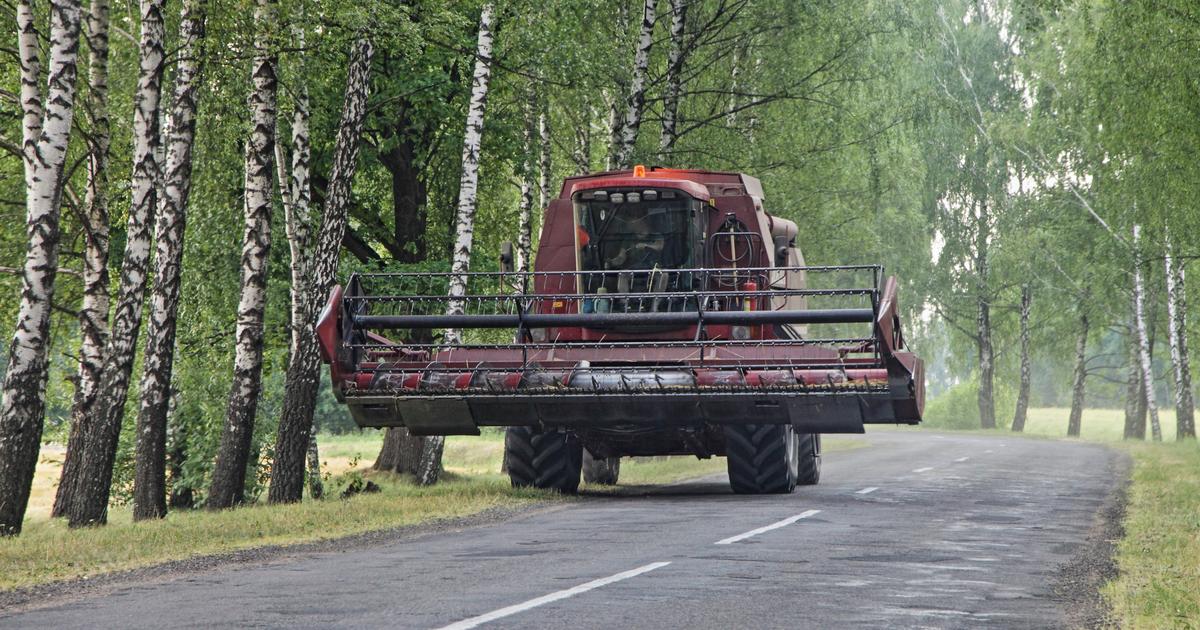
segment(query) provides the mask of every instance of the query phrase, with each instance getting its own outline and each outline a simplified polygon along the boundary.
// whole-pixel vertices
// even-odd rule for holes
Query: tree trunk
[[[659,156],[660,162],[666,163],[677,139],[677,128],[679,101],[682,83],[682,72],[684,60],[684,39],[686,23],[687,0],[670,0],[672,12],[671,33],[671,43],[667,63],[667,84],[664,92],[662,129],[659,146]]]
[[[1136,325],[1135,321],[1131,321],[1128,327],[1127,341],[1128,367],[1125,404],[1124,439],[1145,439],[1145,433],[1144,412],[1144,394],[1142,393],[1140,364]]]
[[[81,449],[74,486],[65,510],[71,527],[105,523],[115,458],[141,323],[159,183],[161,172],[158,164],[160,96],[165,54],[164,43],[163,0],[142,0],[139,5],[141,24],[139,47],[139,77],[135,96],[133,166],[131,181],[131,204],[117,300],[105,353],[105,362],[94,412],[80,428]]]
[[[622,111],[628,95],[628,78],[622,70],[618,70],[612,78],[613,91],[604,90],[602,93],[608,108],[608,125],[609,139],[606,164],[606,169],[610,171],[618,168],[616,159],[621,140],[624,112]],[[628,36],[630,19],[628,1],[622,0],[617,2],[616,37],[617,46],[622,48],[625,44]]]
[[[314,499],[321,499],[324,495],[324,490],[320,464],[318,445],[316,436],[317,428],[314,422],[307,451],[307,467],[308,485],[311,497]]]
[[[44,112],[38,83],[41,77],[36,34],[33,24],[33,9],[28,0],[19,0],[17,5],[23,123],[23,147],[26,190],[27,248],[15,334],[11,340],[0,405],[0,536],[19,535],[29,498],[43,426],[50,336],[50,313],[58,264],[59,218],[63,171],[72,123],[81,10],[78,0],[52,0],[49,73]]]
[[[987,202],[981,202],[978,208],[976,224],[975,249],[975,256],[977,316],[977,355],[980,372],[980,380],[978,392],[978,404],[982,429],[995,429],[994,380],[995,358],[990,317],[991,296],[989,282],[990,268],[989,249],[990,223]]]
[[[490,1],[482,6],[471,97],[467,118],[462,157],[462,171],[458,196],[452,269],[452,274],[449,290],[448,314],[462,314],[466,305],[460,298],[466,295],[467,285],[466,274],[469,270],[477,199],[482,132],[490,77],[492,57],[494,5]],[[443,436],[432,436],[425,439],[417,475],[418,484],[425,485],[435,484],[442,469],[441,461],[444,445]],[[461,341],[459,331],[447,329],[445,336],[447,343],[456,344]]]
[[[1022,286],[1020,312],[1020,379],[1015,412],[1011,428],[1013,432],[1023,432],[1026,421],[1030,395],[1031,377],[1030,352],[1030,333],[1029,324],[1032,296],[1032,288],[1028,283]]]
[[[539,158],[539,196],[538,213],[534,216],[534,220],[543,213],[547,207],[552,193],[551,188],[552,174],[552,151],[549,106],[548,100],[544,96],[540,101],[538,112]]]
[[[133,509],[134,520],[165,517],[167,508],[166,485],[166,449],[168,406],[170,399],[187,207],[191,184],[192,160],[206,8],[204,0],[188,0],[183,9],[180,30],[180,55],[176,72],[162,191],[155,233],[156,246],[155,269],[141,383],[141,403],[138,416]]]
[[[538,102],[536,90],[530,89],[527,95],[524,116],[523,150],[524,158],[521,165],[520,196],[518,211],[518,227],[516,261],[516,270],[522,272],[528,271],[532,244],[532,214],[534,187],[537,183],[535,163],[534,145],[537,122],[537,114]]]
[[[350,59],[341,120],[338,130],[329,185],[325,196],[321,231],[313,260],[302,267],[311,268],[310,280],[302,281],[302,290],[308,297],[301,297],[300,322],[293,322],[294,350],[289,361],[282,417],[280,421],[268,499],[274,503],[300,501],[303,494],[306,451],[312,441],[312,428],[319,376],[320,362],[315,335],[317,304],[331,289],[336,273],[341,243],[346,227],[352,180],[356,169],[359,144],[366,112],[372,45],[368,39],[360,39],[354,45]],[[304,252],[296,252],[303,261]]]
[[[1139,361],[1144,392],[1144,398],[1149,416],[1152,438],[1156,442],[1162,442],[1161,427],[1159,421],[1157,403],[1154,388],[1151,353],[1149,344],[1145,308],[1145,292],[1140,247],[1140,225],[1135,224],[1133,228],[1133,242],[1135,261],[1134,285],[1136,328],[1138,333]]]
[[[656,18],[656,0],[645,0],[644,4],[641,31],[634,59],[633,69],[626,109],[620,128],[619,141],[615,155],[615,166],[620,169],[630,168],[645,106],[646,87],[650,53],[653,41],[653,34]]]
[[[594,112],[590,104],[586,102],[583,113],[586,121],[576,126],[574,133],[575,139],[572,154],[576,174],[588,174],[591,170],[591,144],[593,116]]]
[[[416,474],[419,465],[425,439],[417,436],[411,436],[406,428],[394,428],[387,431],[381,451],[374,464],[372,469],[393,472],[399,474]]]
[[[307,444],[299,445],[295,443],[300,437],[296,425],[307,420],[311,426],[318,382],[310,378],[305,366],[317,352],[315,334],[308,324],[320,298],[313,294],[316,288],[311,279],[312,256],[310,252],[313,226],[311,207],[309,112],[308,90],[302,79],[295,88],[294,107],[291,126],[291,163],[290,176],[283,143],[277,141],[275,145],[275,162],[289,248],[291,281],[289,322],[290,336],[283,411],[276,438],[276,456],[271,468],[271,483],[268,496],[270,502],[296,502],[302,499],[306,453],[315,441],[315,434],[309,428]],[[302,42],[303,32],[297,28],[297,39]],[[297,445],[304,450],[297,459]]]
[[[478,186],[482,132],[491,70],[493,36],[492,29],[494,6],[489,2],[482,7],[479,29],[476,60],[473,77],[472,92],[466,123],[462,156],[462,171],[458,196],[453,253],[452,272],[459,275],[452,276],[449,289],[449,314],[462,314],[465,303],[460,299],[466,292],[466,273],[469,269],[473,238]],[[458,343],[458,331],[447,331],[446,339],[450,343]]]
[[[1081,420],[1085,403],[1087,370],[1086,365],[1086,352],[1089,329],[1089,320],[1086,313],[1080,313],[1079,328],[1076,347],[1075,364],[1073,376],[1072,399],[1068,424],[1068,437],[1079,437],[1081,429]]]
[[[1175,402],[1177,426],[1176,440],[1195,438],[1194,407],[1187,342],[1185,276],[1184,263],[1173,256],[1171,239],[1168,234],[1166,238],[1165,257],[1165,272],[1167,289],[1168,321],[1169,340],[1175,384]]]
[[[237,317],[234,367],[227,414],[213,471],[207,505],[211,509],[227,508],[244,502],[245,479],[258,401],[260,396],[263,346],[263,323],[267,284],[267,266],[271,241],[272,185],[272,167],[275,135],[277,82],[275,53],[270,42],[270,34],[275,25],[276,9],[274,0],[257,0],[255,10],[257,36],[251,75],[253,86],[249,100],[252,129],[245,148],[245,225],[241,267],[241,292]]]
[[[80,363],[78,378],[71,414],[71,427],[66,454],[51,516],[64,516],[69,493],[74,486],[79,454],[79,428],[91,414],[98,394],[107,340],[109,300],[109,279],[108,266],[110,234],[107,191],[108,187],[107,166],[111,138],[107,96],[108,89],[109,13],[108,0],[92,0],[86,20],[85,40],[90,51],[86,112],[90,115],[90,136],[83,215],[85,242],[83,266],[83,295],[79,316],[81,342],[79,355]]]
[[[428,219],[426,212],[427,191],[420,168],[417,154],[419,142],[408,136],[407,120],[402,119],[393,132],[402,137],[393,148],[379,156],[380,161],[391,174],[394,225],[393,240],[396,260],[403,263],[414,263],[424,261],[427,256],[426,232]]]

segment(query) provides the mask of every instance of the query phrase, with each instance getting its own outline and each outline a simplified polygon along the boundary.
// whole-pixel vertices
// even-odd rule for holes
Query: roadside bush
[[[924,424],[929,427],[959,430],[980,429],[980,416],[978,402],[979,379],[977,374],[973,374],[971,379],[956,385],[937,397],[927,401],[924,416]],[[995,410],[997,426],[1003,428],[1010,427],[1015,410],[1017,394],[1016,389],[1001,381],[996,381],[994,389]]]

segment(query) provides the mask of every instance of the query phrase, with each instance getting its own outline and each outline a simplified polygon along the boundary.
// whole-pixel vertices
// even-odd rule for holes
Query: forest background
[[[900,278],[906,337],[928,364],[929,422],[936,426],[1022,429],[1029,406],[1071,408],[1063,433],[1078,435],[1085,406],[1121,408],[1126,439],[1194,438],[1187,266],[1200,252],[1196,157],[1200,131],[1200,8],[1182,0],[1010,0],[925,2],[749,0],[383,1],[90,0],[19,1],[3,5],[10,24],[0,60],[0,301],[0,322],[14,322],[0,424],[0,529],[19,532],[40,442],[67,443],[67,464],[54,511],[74,524],[103,523],[111,502],[133,502],[135,517],[158,518],[171,509],[299,499],[306,465],[310,492],[318,491],[309,452],[311,428],[338,434],[354,427],[315,370],[311,322],[330,282],[356,271],[495,269],[501,241],[536,244],[539,209],[568,175],[645,164],[743,171],[763,179],[769,211],[797,222],[806,259],[815,264],[881,263]],[[435,483],[441,451],[394,432],[380,464]],[[1163,428],[1158,408],[1175,408],[1173,425]]]

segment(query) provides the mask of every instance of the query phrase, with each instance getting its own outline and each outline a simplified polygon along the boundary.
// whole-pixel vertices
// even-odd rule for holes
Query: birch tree
[[[1187,342],[1185,275],[1183,262],[1174,256],[1171,237],[1168,233],[1165,237],[1165,254],[1164,258],[1167,293],[1168,319],[1168,333],[1174,378],[1177,431],[1176,440],[1195,438],[1194,407]]]
[[[110,138],[110,121],[108,108],[109,0],[92,0],[85,21],[84,38],[89,49],[88,86],[85,111],[90,120],[84,206],[81,215],[84,233],[83,276],[83,297],[79,312],[80,337],[79,366],[76,389],[71,412],[71,431],[54,505],[51,514],[55,517],[64,515],[68,493],[74,486],[78,455],[79,428],[93,411],[103,367],[109,315],[109,253],[108,166]]]
[[[156,248],[154,278],[140,389],[141,399],[137,424],[136,465],[134,485],[133,516],[135,520],[164,517],[166,513],[166,443],[168,410],[173,364],[187,206],[191,186],[192,158],[196,123],[207,0],[188,0],[183,8],[180,29],[180,49],[170,115],[162,191],[155,231]]]
[[[1027,283],[1022,286],[1019,317],[1020,343],[1020,370],[1018,394],[1014,416],[1011,427],[1013,432],[1023,432],[1026,421],[1029,404],[1031,381],[1030,346],[1030,318],[1032,302],[1032,287]]]
[[[1145,288],[1143,266],[1140,259],[1141,253],[1140,248],[1141,226],[1137,224],[1132,227],[1134,259],[1134,280],[1135,324],[1137,333],[1138,359],[1146,406],[1149,416],[1152,438],[1156,442],[1162,441],[1161,427],[1159,422],[1158,409],[1155,393],[1146,317]]]
[[[139,71],[134,103],[133,137],[133,172],[131,178],[131,202],[117,300],[107,344],[99,394],[93,413],[80,428],[78,466],[65,510],[71,526],[105,523],[114,463],[142,315],[158,189],[161,172],[157,159],[159,143],[159,104],[165,55],[164,42],[165,30],[162,12],[164,0],[141,0],[139,7],[141,26],[139,42]]]
[[[647,78],[650,54],[653,42],[653,33],[656,20],[656,0],[645,0],[640,34],[634,58],[629,92],[626,103],[626,109],[621,123],[614,154],[614,164],[619,169],[626,169],[630,167],[643,116],[646,98]]]
[[[267,284],[267,267],[271,238],[273,159],[276,121],[277,61],[271,36],[276,20],[275,0],[256,0],[254,18],[256,35],[251,70],[252,89],[248,100],[251,128],[245,148],[243,248],[241,258],[241,288],[237,314],[233,376],[219,449],[212,475],[207,506],[211,509],[227,508],[243,502],[245,478],[257,405],[260,396],[263,347],[263,326]]]
[[[474,231],[474,220],[477,208],[481,143],[492,61],[494,6],[490,1],[483,5],[480,18],[471,96],[466,122],[462,155],[462,171],[460,180],[456,218],[451,280],[449,290],[448,314],[462,314],[464,310],[463,298],[466,294],[467,282]],[[417,473],[417,482],[423,485],[435,484],[440,473],[444,441],[442,435],[425,438]],[[452,344],[460,342],[459,331],[446,330],[446,341]]]
[[[686,25],[687,0],[671,0],[672,19],[670,31],[670,47],[668,55],[666,85],[663,97],[663,117],[659,146],[659,160],[666,161],[673,149],[677,136],[677,124],[684,58],[684,40]]]
[[[307,183],[299,180],[307,177],[307,120],[301,122],[303,138],[297,141],[296,125],[293,121],[293,156],[292,179],[290,184],[292,216],[288,218],[289,242],[293,244],[293,274],[297,274],[297,261],[304,276],[299,279],[301,295],[297,296],[293,285],[293,317],[300,316],[300,321],[293,320],[291,350],[285,392],[284,407],[277,438],[269,495],[270,502],[296,502],[303,497],[305,454],[310,443],[320,365],[315,334],[317,307],[333,286],[338,263],[338,257],[345,232],[353,178],[356,168],[369,88],[370,66],[373,49],[370,40],[363,38],[355,42],[351,53],[342,111],[316,251],[309,260],[309,228],[293,220],[299,218],[301,204],[307,208]],[[301,159],[294,156],[298,151],[305,154]]]
[[[1072,385],[1072,400],[1068,420],[1068,436],[1079,437],[1081,430],[1081,420],[1086,401],[1087,351],[1087,341],[1090,330],[1090,321],[1087,313],[1081,305],[1077,334]],[[1088,299],[1086,293],[1084,298]]]
[[[528,92],[524,110],[523,155],[520,177],[520,199],[518,209],[518,231],[516,261],[517,272],[529,271],[532,242],[532,213],[534,188],[537,183],[534,150],[536,127],[538,126],[536,90],[531,88]]]
[[[10,344],[0,404],[0,536],[19,535],[30,492],[43,428],[50,334],[50,314],[58,266],[59,222],[64,163],[72,129],[81,13],[79,0],[52,0],[50,7],[50,39],[47,88],[44,102],[40,88],[41,72],[33,8],[30,0],[17,0],[18,52],[21,68],[22,148],[26,193],[26,229],[27,243],[15,332]]]
[[[539,213],[544,212],[547,207],[552,194],[551,187],[553,173],[552,168],[552,150],[549,107],[548,99],[544,95],[540,100],[540,105],[538,109],[539,161]]]

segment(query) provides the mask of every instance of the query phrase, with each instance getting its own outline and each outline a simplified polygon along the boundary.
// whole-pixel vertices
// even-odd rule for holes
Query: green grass
[[[139,567],[197,556],[263,546],[303,543],[443,519],[467,516],[495,507],[515,507],[557,498],[541,491],[516,491],[498,471],[503,442],[497,434],[476,438],[449,437],[444,462],[448,472],[443,482],[431,487],[416,487],[410,480],[368,470],[380,448],[382,432],[366,431],[337,436],[320,435],[322,467],[328,472],[327,488],[332,498],[284,506],[254,505],[222,512],[174,511],[161,521],[133,523],[128,506],[112,506],[108,526],[73,530],[48,515],[61,463],[62,447],[46,444],[40,460],[31,503],[36,507],[27,517],[20,537],[0,540],[0,590]],[[349,478],[364,475],[382,486],[382,492],[342,499],[336,497]]]
[[[1200,446],[1194,443],[1138,444],[1128,446],[1134,458],[1134,468],[1125,523],[1125,536],[1117,546],[1118,577],[1103,589],[1103,594],[1112,607],[1116,623],[1122,628],[1200,628]]]
[[[332,498],[285,506],[255,505],[220,512],[174,511],[164,520],[133,523],[128,506],[112,506],[108,526],[74,530],[48,516],[63,457],[60,444],[43,446],[31,499],[32,508],[26,519],[21,537],[0,540],[0,590],[30,586],[57,580],[83,577],[205,555],[272,545],[291,545],[475,514],[495,507],[514,507],[563,498],[539,491],[514,490],[506,477],[499,474],[503,450],[503,433],[489,430],[479,437],[448,437],[443,461],[447,472],[443,482],[425,489],[400,476],[369,471],[382,443],[382,431],[360,431],[345,435],[318,435],[322,465],[327,474],[327,492]],[[648,461],[623,461],[621,484],[662,484],[725,470],[723,459],[698,460],[687,456]],[[382,492],[341,499],[336,496],[349,479],[362,475],[381,485]]]

